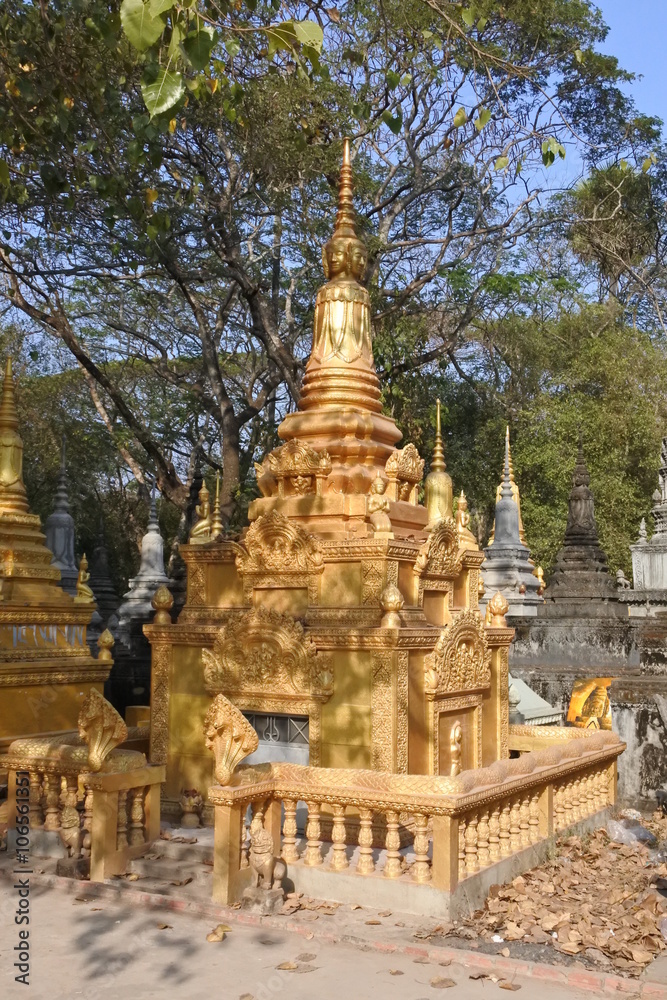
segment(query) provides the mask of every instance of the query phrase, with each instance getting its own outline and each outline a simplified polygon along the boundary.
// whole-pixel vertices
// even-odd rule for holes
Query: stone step
[[[200,843],[192,844],[169,840],[160,839],[155,841],[149,853],[159,854],[163,857],[178,860],[183,860],[192,861],[197,860],[202,861],[207,860],[212,861],[214,852],[213,843]],[[208,835],[207,839],[212,839],[207,830]]]

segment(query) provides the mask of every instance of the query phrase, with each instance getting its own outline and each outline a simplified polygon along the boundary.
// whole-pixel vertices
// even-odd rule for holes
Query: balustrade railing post
[[[465,839],[466,863],[466,868],[467,876],[476,873],[479,869],[479,865],[477,853],[478,834],[477,830],[478,824],[478,819],[476,811],[467,817]]]
[[[511,839],[511,802],[505,801],[502,806],[500,816],[500,830],[499,834],[500,846],[500,855],[502,859],[511,856],[512,852]]]
[[[297,833],[296,810],[297,802],[293,799],[283,799],[284,814],[283,827],[282,854],[285,861],[288,865],[299,860],[299,856],[297,848]]]
[[[489,831],[489,815],[488,810],[484,809],[479,812],[479,818],[477,828],[477,857],[479,868],[486,868],[490,863],[489,840],[490,829]]]
[[[401,874],[401,863],[400,846],[399,823],[398,812],[389,810],[386,814],[387,831],[385,844],[386,850],[386,859],[383,871],[384,876],[388,878],[398,878]]]
[[[540,792],[536,790],[529,795],[529,840],[530,844],[535,844],[539,843],[541,838],[540,833]]]
[[[372,810],[365,808],[361,808],[359,812],[360,814],[360,824],[358,837],[359,853],[356,870],[358,874],[363,875],[373,874],[375,868],[375,863],[373,858],[372,845],[373,838],[372,833],[372,820],[373,814]]]
[[[306,831],[307,843],[303,860],[305,865],[310,866],[317,866],[323,863],[320,837],[321,833],[320,814],[320,802],[307,802],[308,813]]]
[[[499,861],[501,856],[500,849],[500,841],[499,837],[500,831],[500,808],[496,802],[491,811],[489,821],[489,855],[490,863],[494,864]]]
[[[520,810],[520,806],[518,797],[513,797],[511,801],[510,812],[510,845],[512,854],[517,853],[521,848]]]
[[[435,888],[451,892],[455,890],[460,878],[465,877],[465,848],[461,843],[464,832],[464,825],[459,817],[445,816],[433,816],[432,821],[432,836],[433,850],[432,855],[431,878],[432,883]],[[463,872],[461,872],[461,850],[463,846]]]
[[[247,808],[247,802],[228,805],[215,805],[213,888],[213,900],[226,906],[238,901],[242,886],[248,883],[240,878],[241,846],[241,831]],[[247,880],[247,870],[242,875]]]
[[[520,839],[522,848],[530,846],[530,794],[523,794],[520,798],[520,804],[519,808],[520,816]]]
[[[428,835],[428,816],[424,814],[417,814],[414,816],[415,830],[413,845],[415,854],[415,860],[412,867],[412,876],[415,881],[420,882],[431,881],[431,868],[429,864],[428,853],[429,840]]]
[[[61,782],[60,776],[52,774],[46,773],[44,777],[44,796],[45,808],[44,831],[58,831],[60,828],[60,804]]]
[[[41,807],[42,793],[42,781],[39,773],[32,770],[29,774],[29,806],[30,828],[35,829],[43,827],[44,821],[44,815]]]

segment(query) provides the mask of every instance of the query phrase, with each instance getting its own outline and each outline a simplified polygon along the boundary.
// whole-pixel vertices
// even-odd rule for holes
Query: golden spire
[[[333,237],[357,238],[355,219],[355,213],[353,201],[353,182],[350,158],[350,140],[346,136],[343,141],[343,156],[339,181],[338,208]]]
[[[224,530],[224,526],[221,519],[220,500],[220,473],[218,472],[216,476],[216,488],[211,529],[211,536],[212,540],[217,540],[222,537]]]
[[[24,483],[22,477],[23,453],[23,443],[18,431],[19,422],[16,409],[12,371],[12,360],[7,358],[2,397],[0,404],[0,512],[25,512],[29,510]]]
[[[429,526],[434,526],[441,518],[453,516],[453,494],[452,481],[446,469],[441,429],[441,406],[439,398],[436,402],[436,431],[434,449],[429,472],[425,482],[425,505],[427,509]]]
[[[327,486],[336,492],[367,494],[373,480],[381,474],[401,435],[393,419],[382,414],[380,383],[375,369],[372,348],[370,298],[364,284],[368,257],[366,249],[356,231],[349,138],[343,140],[343,153],[339,184],[337,212],[332,236],[323,248],[322,263],[327,282],[319,288],[315,305],[312,351],[306,368],[297,412],[288,414],[278,429],[279,436],[285,441],[295,440],[329,456],[333,466]]]
[[[510,441],[510,432],[509,425],[506,425],[505,444],[505,462],[509,468],[509,477],[512,496],[517,505],[518,510],[519,530],[520,539],[522,544],[526,545],[524,530],[521,513],[519,488],[514,478],[513,466],[511,454]],[[502,479],[496,490],[496,503],[500,502],[502,491]],[[492,545],[495,535],[495,517],[492,529],[488,544]]]

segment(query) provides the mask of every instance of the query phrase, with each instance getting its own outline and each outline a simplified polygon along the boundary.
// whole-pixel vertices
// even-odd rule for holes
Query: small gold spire
[[[445,471],[446,467],[441,429],[441,404],[439,398],[436,402],[436,431],[434,448],[429,473],[425,481],[425,504],[428,514],[428,526],[432,527],[441,519],[453,516],[453,490],[451,476]]]
[[[15,400],[11,358],[7,357],[2,396],[0,403],[0,512],[20,511],[25,512],[29,510],[25,487],[22,477],[23,453],[23,443],[18,431],[19,423]]]
[[[212,540],[219,540],[222,536],[224,532],[224,526],[221,519],[220,500],[220,473],[218,472],[216,476],[216,488],[212,522],[211,527],[211,536]]]
[[[333,237],[357,237],[353,199],[353,180],[350,156],[350,140],[346,136],[343,141],[343,156],[339,181],[338,208]]]

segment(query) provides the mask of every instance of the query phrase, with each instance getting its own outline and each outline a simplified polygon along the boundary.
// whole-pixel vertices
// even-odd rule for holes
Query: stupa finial
[[[436,472],[445,472],[446,466],[441,429],[441,403],[439,399],[436,400],[436,427],[435,440],[433,452],[433,456],[431,461],[430,470]]]
[[[220,473],[218,472],[216,476],[216,488],[211,529],[211,538],[214,540],[220,539],[224,532],[224,526],[221,519],[220,496]]]
[[[69,502],[66,471],[66,438],[63,433],[61,449],[61,457],[59,478],[55,498],[54,510],[58,512],[69,513]]]
[[[350,157],[350,140],[346,136],[343,141],[343,158],[340,172],[337,215],[334,230],[334,237],[357,237],[353,199],[353,178]]]
[[[12,369],[12,360],[9,356],[6,362],[6,366],[3,384],[3,388],[2,399],[0,403],[0,429],[10,428],[17,429],[19,425],[18,416],[16,408]]]

